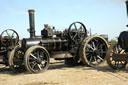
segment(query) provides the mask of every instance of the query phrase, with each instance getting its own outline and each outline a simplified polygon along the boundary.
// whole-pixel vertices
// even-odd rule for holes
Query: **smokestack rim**
[[[28,12],[30,13],[34,13],[36,11],[32,9],[29,9]]]

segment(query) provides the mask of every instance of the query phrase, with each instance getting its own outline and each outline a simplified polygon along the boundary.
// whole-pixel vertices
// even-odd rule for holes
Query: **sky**
[[[28,12],[26,12],[30,9],[34,9],[35,11],[35,23],[36,35],[40,35],[41,34],[40,31],[44,28],[44,24],[48,24],[52,26],[55,26],[56,30],[64,30],[64,29],[69,27],[70,24],[76,21],[79,21],[83,23],[88,31],[91,29],[92,33],[93,34],[97,34],[99,35],[104,34],[108,34],[109,39],[116,39],[116,37],[118,37],[121,31],[128,30],[128,29],[126,26],[128,23],[127,17],[126,10],[125,0],[0,0],[0,33],[4,30],[9,28],[13,29],[17,31],[21,39],[24,38],[28,38],[29,36],[29,32],[28,34],[27,30],[29,27],[29,19]]]

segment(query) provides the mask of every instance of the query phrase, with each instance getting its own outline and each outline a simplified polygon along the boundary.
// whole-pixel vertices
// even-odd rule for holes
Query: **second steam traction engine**
[[[68,29],[66,29],[62,32],[63,31],[56,31],[54,27],[52,28],[47,24],[44,25],[44,29],[42,31],[41,29],[41,34],[40,36],[36,36],[35,32],[34,15],[34,10],[29,10],[29,15],[30,29],[28,30],[30,33],[30,38],[23,38],[21,42],[21,45],[16,46],[11,52],[9,56],[9,65],[11,69],[18,72],[27,70],[28,71],[31,73],[37,73],[42,72],[48,68],[49,67],[50,57],[52,57],[60,59],[64,59],[70,63],[71,60],[75,62],[76,64],[82,62],[82,63],[87,65],[88,66],[94,66],[99,64],[103,62],[105,58],[106,52],[106,51],[108,47],[107,41],[102,37],[97,35],[89,36],[88,37],[86,28],[83,23],[79,22],[75,22],[70,25]],[[61,54],[65,54],[65,56],[63,58],[59,55]]]
[[[118,38],[118,43],[114,44],[111,45],[108,50],[106,54],[106,59],[109,66],[114,69],[119,69],[127,67],[128,59],[128,31],[124,31],[122,32],[121,32]],[[127,16],[128,14],[128,0],[126,0]]]

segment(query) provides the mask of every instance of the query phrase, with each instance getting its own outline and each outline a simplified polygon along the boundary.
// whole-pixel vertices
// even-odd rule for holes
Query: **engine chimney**
[[[35,27],[34,16],[34,12],[36,11],[32,10],[28,10],[29,15],[29,19],[30,29],[29,30],[30,34],[30,38],[35,38]]]
[[[126,2],[126,5],[127,15],[128,17],[128,0],[126,0],[125,4]]]

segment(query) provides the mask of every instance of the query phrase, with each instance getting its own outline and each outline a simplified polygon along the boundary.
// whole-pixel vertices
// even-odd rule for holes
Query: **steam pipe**
[[[126,0],[125,4],[126,2],[126,7],[127,15],[128,17],[128,0]]]
[[[29,19],[30,29],[30,38],[35,38],[35,27],[34,16],[34,12],[36,11],[32,10],[28,10],[29,15]]]

